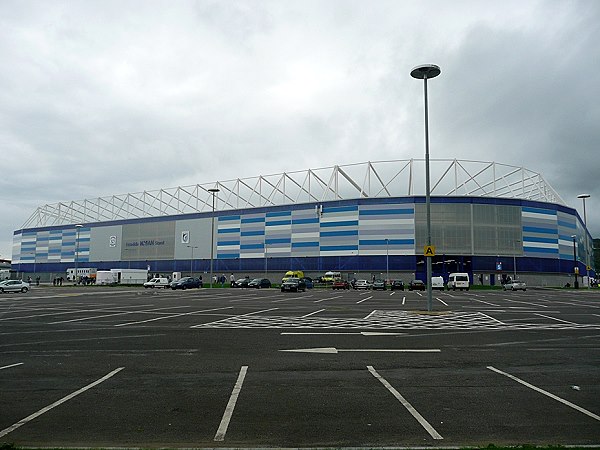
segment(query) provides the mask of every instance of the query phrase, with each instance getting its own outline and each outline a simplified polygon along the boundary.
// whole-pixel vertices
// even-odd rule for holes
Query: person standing
[[[231,273],[230,278],[230,287],[234,287],[235,283],[235,277],[233,273]]]

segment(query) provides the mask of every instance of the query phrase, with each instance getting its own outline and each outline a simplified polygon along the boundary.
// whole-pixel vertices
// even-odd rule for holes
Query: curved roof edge
[[[260,176],[116,195],[43,205],[37,208],[21,228],[26,228],[174,215],[211,211],[213,206],[213,197],[209,189],[220,189],[215,194],[215,209],[220,211],[247,208],[361,198],[416,196],[425,195],[425,161],[421,159],[408,159],[357,163]],[[565,202],[540,174],[523,167],[493,162],[466,160],[430,159],[431,196],[455,196],[512,198],[560,204],[566,206]]]

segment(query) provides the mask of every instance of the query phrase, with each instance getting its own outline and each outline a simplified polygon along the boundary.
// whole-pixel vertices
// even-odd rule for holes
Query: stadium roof
[[[425,195],[425,160],[410,159],[359,163],[206,183],[49,204],[38,207],[21,228],[28,228],[185,214],[212,211],[212,195],[207,189],[217,188],[215,207],[219,211],[246,208],[364,198],[419,196]],[[512,198],[554,203],[566,205],[560,196],[544,179],[541,174],[522,167],[483,161],[432,159],[430,163],[432,196],[468,196]]]

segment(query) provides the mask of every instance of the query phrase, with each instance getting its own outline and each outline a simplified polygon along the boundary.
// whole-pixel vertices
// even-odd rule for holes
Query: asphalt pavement
[[[24,446],[81,447],[432,447],[536,444],[541,445],[600,445],[600,290],[448,291],[434,292],[434,310],[427,313],[425,293],[402,291],[336,291],[315,288],[304,293],[282,293],[276,289],[204,289],[180,291],[65,286],[33,288],[29,293],[0,295],[0,442]]]

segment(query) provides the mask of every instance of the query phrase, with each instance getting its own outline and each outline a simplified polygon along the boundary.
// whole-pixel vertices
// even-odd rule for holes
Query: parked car
[[[444,280],[442,276],[435,276],[431,278],[432,282],[432,290],[444,290],[445,286]]]
[[[385,280],[378,279],[373,282],[372,287],[373,290],[384,290],[384,292],[387,288],[387,284]]]
[[[412,280],[409,284],[409,291],[418,290],[420,290],[425,291],[426,287],[424,282],[420,280]]]
[[[185,290],[191,288],[198,288],[202,287],[202,283],[199,278],[189,277],[184,277],[179,280],[171,282],[170,286],[172,290],[180,289]]]
[[[452,287],[452,290],[460,289],[461,291],[464,289],[468,291],[469,290],[470,282],[469,273],[450,273],[448,279],[447,288],[449,291]]]
[[[250,288],[254,288],[258,289],[263,288],[271,288],[271,282],[269,279],[263,278],[255,278],[248,283],[247,287]]]
[[[303,278],[289,278],[281,284],[281,292],[291,291],[298,292],[302,291],[306,291],[306,284]]]
[[[169,288],[170,286],[168,279],[163,277],[156,277],[151,279],[143,284],[144,288]]]
[[[303,277],[303,281],[304,280],[306,284],[306,288],[308,289],[312,289],[314,286],[314,284],[312,278],[308,277]]]
[[[372,286],[370,282],[366,280],[357,280],[354,284],[354,286],[353,286],[355,290],[362,289],[366,289],[364,290],[371,289]]]
[[[232,287],[241,288],[247,288],[251,280],[248,278],[243,278],[236,280],[232,285]]]
[[[513,290],[511,291],[521,290],[526,291],[526,283],[518,280],[513,280],[503,285],[503,290]]]
[[[30,288],[30,284],[21,280],[5,280],[0,283],[0,293],[9,292],[21,292],[26,293]]]
[[[333,282],[332,287],[333,290],[345,289],[348,290],[350,289],[350,285],[348,281],[344,280],[337,280]]]
[[[390,286],[392,291],[395,290],[400,290],[404,291],[404,284],[402,280],[393,280]]]

